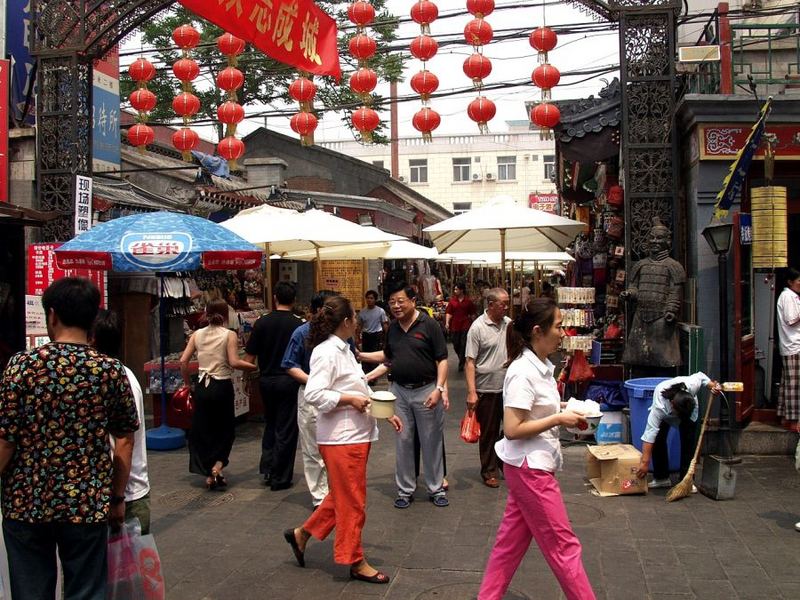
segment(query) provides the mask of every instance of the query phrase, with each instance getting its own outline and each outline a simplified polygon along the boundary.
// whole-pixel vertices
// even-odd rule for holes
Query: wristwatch
[[[111,496],[110,500],[110,504],[113,506],[124,502],[126,497],[122,496]]]
[[[445,386],[439,385],[437,385],[436,388],[439,392],[444,393],[446,390]]]

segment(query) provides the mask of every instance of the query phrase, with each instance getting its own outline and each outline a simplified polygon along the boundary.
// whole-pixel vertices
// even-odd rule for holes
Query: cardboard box
[[[587,477],[600,496],[610,496],[636,494],[647,494],[647,478],[639,479],[636,474],[641,460],[641,452],[631,445],[625,444],[610,444],[598,446],[587,446]]]

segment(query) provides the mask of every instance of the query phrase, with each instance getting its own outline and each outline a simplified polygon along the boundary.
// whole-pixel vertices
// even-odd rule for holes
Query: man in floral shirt
[[[106,551],[108,524],[119,525],[125,516],[124,493],[130,469],[134,433],[139,426],[136,408],[124,368],[118,360],[107,357],[88,345],[88,334],[99,308],[100,296],[97,287],[86,279],[63,278],[50,285],[42,297],[51,342],[39,348],[13,356],[0,382],[0,471],[2,475],[3,533],[9,561],[12,596],[15,600],[53,600],[56,586],[56,550],[64,568],[64,599],[105,600],[107,572]],[[112,464],[109,435],[115,438],[115,451]]]

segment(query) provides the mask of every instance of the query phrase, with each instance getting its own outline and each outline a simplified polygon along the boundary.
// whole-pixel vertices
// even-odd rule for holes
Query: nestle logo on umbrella
[[[188,234],[181,232],[148,234],[134,233],[126,234],[121,241],[121,250],[127,254],[127,259],[133,263],[151,269],[155,266],[161,268],[171,267],[185,259],[192,247],[192,239]]]

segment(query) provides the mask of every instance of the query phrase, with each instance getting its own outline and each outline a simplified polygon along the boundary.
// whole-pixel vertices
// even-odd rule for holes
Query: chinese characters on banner
[[[49,285],[59,279],[66,277],[83,277],[89,279],[97,286],[101,293],[101,306],[105,307],[107,303],[106,279],[107,275],[105,271],[81,269],[67,270],[58,267],[54,251],[60,244],[56,243],[29,244],[27,254],[27,282],[25,307],[26,315],[26,331],[28,348],[35,347],[47,342],[46,319],[41,303],[41,297]]]
[[[338,52],[336,21],[310,0],[179,0],[182,5],[234,35],[245,40],[275,60],[298,68],[303,71],[320,75],[331,75],[339,79],[341,75]]]
[[[9,108],[9,82],[10,60],[0,60],[0,202],[9,202],[9,163],[8,158],[9,144],[8,140]]]
[[[93,71],[92,110],[92,154],[93,168],[95,172],[114,170],[120,169],[120,109],[119,86],[119,51],[116,46],[101,60],[96,61]]]
[[[558,214],[559,202],[559,196],[555,193],[549,194],[531,193],[529,196],[529,208],[532,208],[554,214]]]
[[[75,234],[76,236],[89,230],[92,224],[92,178],[80,175],[76,175],[75,212]]]

